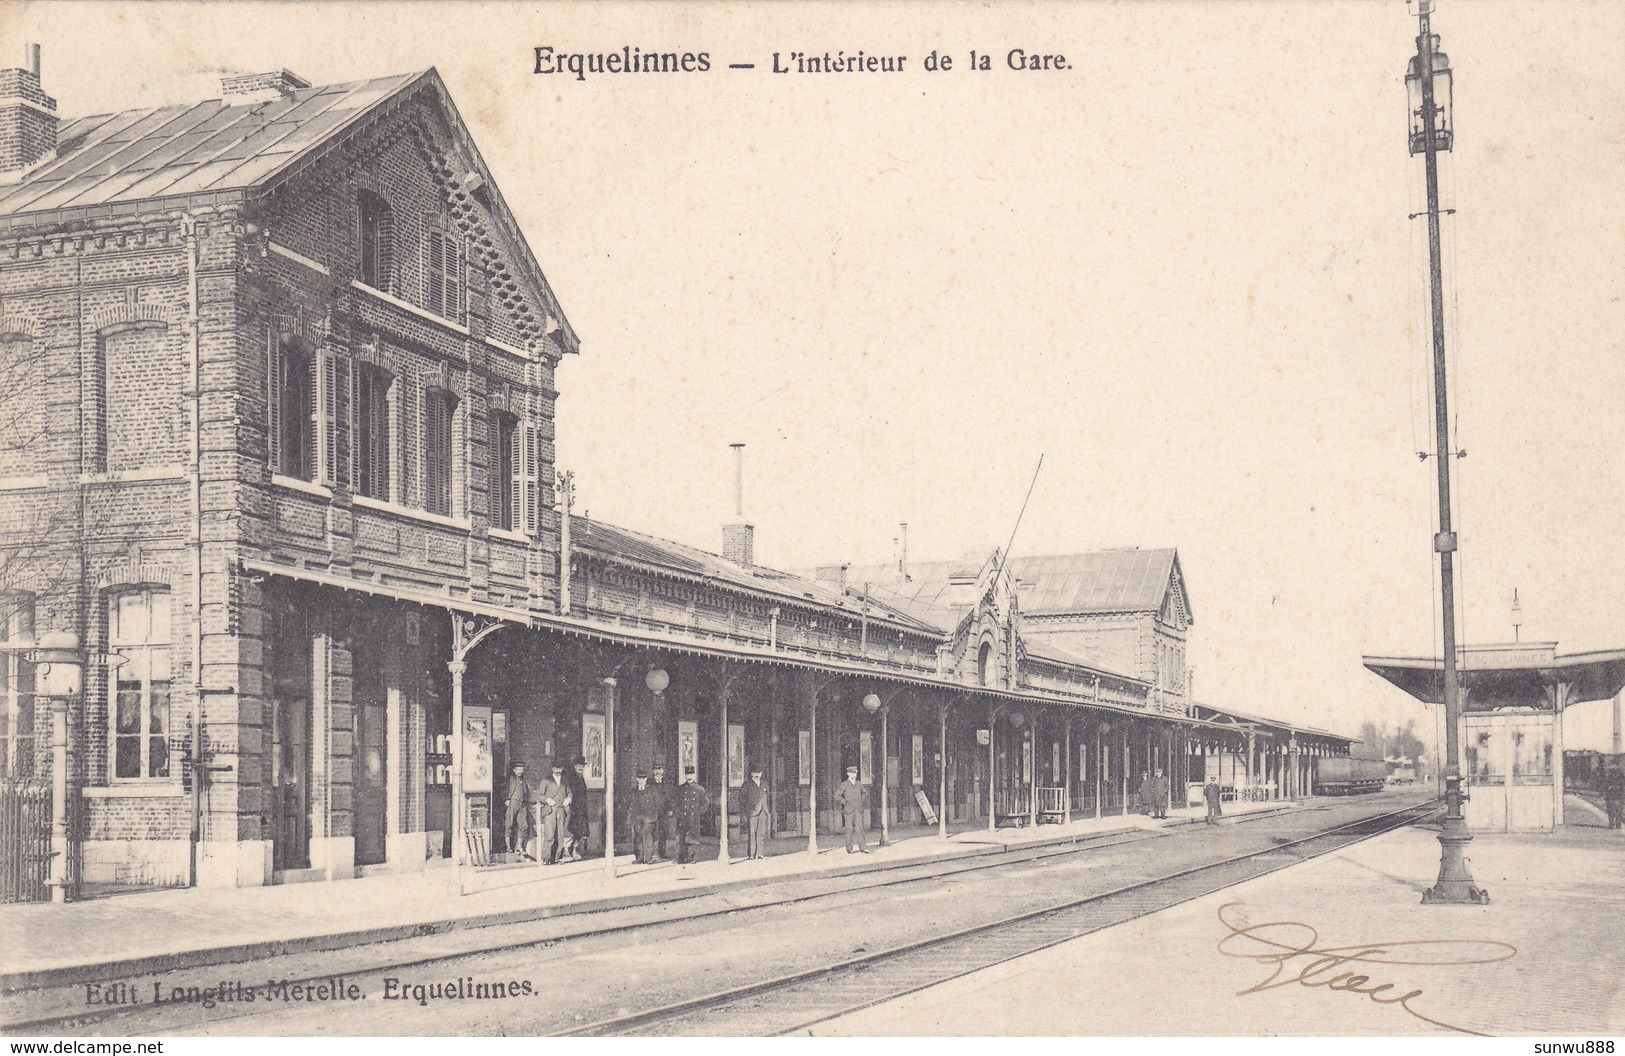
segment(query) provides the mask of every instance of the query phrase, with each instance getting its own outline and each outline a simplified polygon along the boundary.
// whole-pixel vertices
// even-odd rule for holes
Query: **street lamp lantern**
[[[879,696],[874,693],[868,693],[862,700],[862,706],[868,713],[872,715],[878,712],[882,706],[882,702]]]
[[[1432,71],[1431,102],[1426,98],[1427,94],[1421,72],[1423,67],[1421,51],[1410,59],[1405,78],[1409,107],[1409,149],[1411,155],[1425,153],[1428,127],[1426,110],[1431,107],[1433,114],[1433,134],[1436,151],[1452,151],[1453,141],[1452,106],[1453,102],[1452,73],[1447,55],[1439,50],[1440,36],[1432,33],[1426,49],[1430,54]]]
[[[656,668],[649,671],[645,677],[646,687],[652,692],[656,694],[662,693],[669,687],[670,681],[669,673],[664,668]]]
[[[1025,715],[1018,711],[1010,714],[1010,721],[1012,726],[1019,729],[1025,723]]]

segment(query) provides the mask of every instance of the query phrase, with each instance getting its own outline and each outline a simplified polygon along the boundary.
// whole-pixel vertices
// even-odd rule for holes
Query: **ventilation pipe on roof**
[[[899,573],[903,582],[909,582],[910,578],[908,573],[907,522],[900,522],[900,542]]]
[[[55,99],[44,94],[41,87],[40,44],[28,44],[25,50],[26,66],[0,70],[0,175],[22,172],[54,157],[57,146],[58,122]]]
[[[722,555],[726,560],[748,567],[754,565],[754,527],[743,518],[742,492],[743,454],[745,444],[735,443],[730,445],[735,454],[735,490],[736,522],[723,525],[723,540]]]

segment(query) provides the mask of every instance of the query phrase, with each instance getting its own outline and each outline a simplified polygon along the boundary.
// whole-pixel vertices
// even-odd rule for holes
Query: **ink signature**
[[[1364,970],[1368,965],[1457,966],[1494,963],[1516,956],[1516,947],[1500,941],[1463,939],[1385,941],[1321,947],[1319,931],[1307,923],[1284,921],[1249,924],[1244,903],[1232,902],[1220,907],[1218,917],[1229,932],[1216,945],[1222,955],[1255,962],[1272,969],[1263,980],[1236,993],[1238,997],[1293,985],[1364,995],[1375,1004],[1398,1005],[1418,1020],[1459,1033],[1486,1037],[1479,1032],[1428,1016],[1412,1005],[1425,992],[1419,988],[1400,993],[1395,983],[1374,981]]]

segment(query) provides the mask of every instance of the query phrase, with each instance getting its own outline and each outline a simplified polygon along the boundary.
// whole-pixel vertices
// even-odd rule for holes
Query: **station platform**
[[[1595,807],[1571,795],[1566,802],[1566,828],[1550,833],[1476,835],[1468,850],[1472,876],[1492,896],[1488,905],[1423,906],[1420,893],[1436,879],[1439,855],[1436,827],[1407,827],[1146,917],[823,1024],[813,1033],[832,1036],[1405,1036],[1505,1035],[1592,1038],[1625,1035],[1625,890],[1616,879],[1625,871],[1625,832],[1608,829]]]
[[[819,854],[809,855],[805,836],[770,840],[768,859],[718,861],[716,839],[700,844],[696,863],[635,865],[630,855],[619,858],[612,879],[602,858],[547,866],[531,864],[459,871],[441,862],[413,873],[372,875],[350,880],[241,889],[171,889],[122,894],[62,905],[32,904],[0,906],[0,992],[112,977],[116,973],[147,973],[292,953],[338,949],[391,940],[675,902],[729,890],[784,885],[783,901],[806,897],[793,883],[997,854],[1015,848],[1081,843],[1136,829],[1157,829],[1202,823],[1203,809],[1173,810],[1166,821],[1135,814],[1076,820],[1069,824],[997,829],[956,824],[945,839],[934,828],[892,828],[890,846],[880,848],[878,829],[867,832],[871,854],[847,854],[841,834],[819,834]],[[1283,802],[1226,804],[1227,816],[1260,815],[1298,809],[1298,804]],[[753,904],[772,904],[772,892],[753,897]],[[729,848],[742,854],[742,841]]]

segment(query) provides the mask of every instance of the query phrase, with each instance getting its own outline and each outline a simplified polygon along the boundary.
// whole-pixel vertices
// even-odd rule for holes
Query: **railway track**
[[[320,984],[339,974],[353,979],[433,965],[464,958],[552,946],[560,942],[603,937],[671,923],[644,906],[650,912],[627,911],[608,921],[557,919],[535,922],[532,936],[516,940],[513,928],[483,928],[437,935],[437,948],[417,955],[400,956],[405,944],[421,940],[401,940],[324,953],[319,970],[276,974],[293,985]],[[1024,865],[1163,838],[1169,831],[1135,829],[1085,837],[1067,844],[1013,850],[973,858],[924,863],[840,879],[841,885],[784,898],[771,897],[771,889],[786,884],[807,884],[808,880],[795,878],[763,885],[761,898],[736,902],[680,917],[681,922],[725,917],[777,905],[786,905]],[[148,1014],[151,1007],[131,1005],[86,1009],[83,1004],[83,986],[78,981],[0,993],[0,1034],[36,1035],[90,1027],[113,1029],[114,1023]],[[209,986],[222,966],[216,963],[142,974],[145,978],[183,985],[195,978]],[[1263,820],[1272,814],[1237,816],[1236,822]],[[240,1017],[216,1011],[211,1021]],[[50,1000],[52,993],[61,993],[61,1000]]]
[[[823,1022],[1160,911],[1418,821],[1440,810],[1430,802],[1340,825],[1300,839],[1097,894],[785,976],[594,1022],[565,1032],[558,1036],[763,1036],[800,1034]]]

